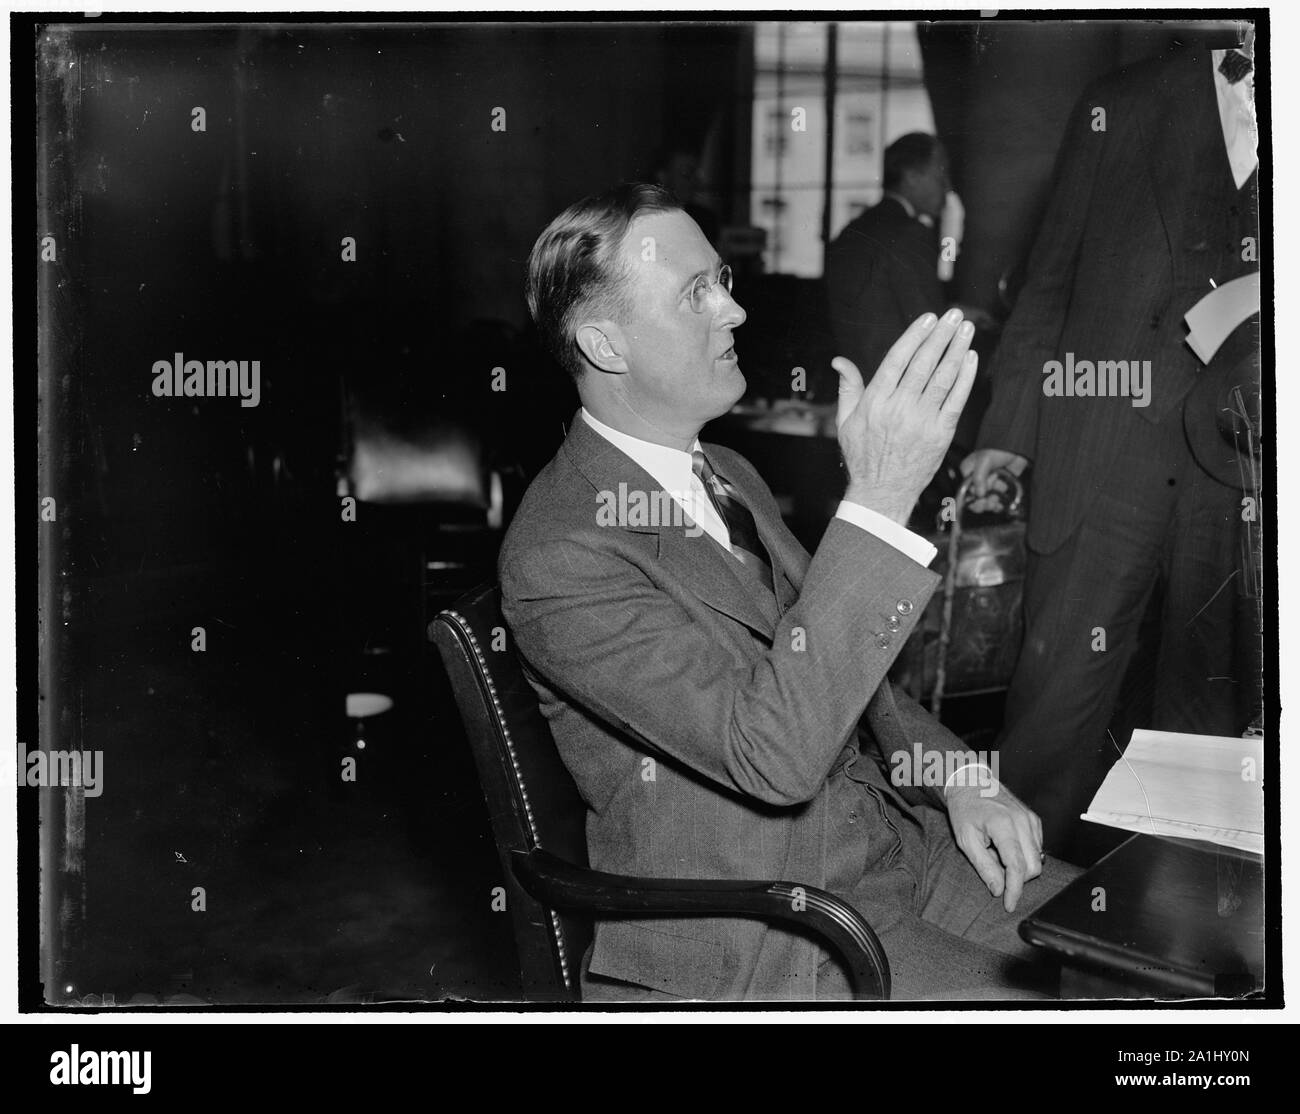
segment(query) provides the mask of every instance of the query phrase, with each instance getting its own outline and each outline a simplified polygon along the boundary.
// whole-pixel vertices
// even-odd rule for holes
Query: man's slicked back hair
[[[526,292],[527,306],[548,350],[575,380],[581,377],[588,365],[576,342],[576,329],[583,319],[598,316],[619,320],[626,315],[626,284],[629,277],[619,255],[621,244],[632,221],[641,215],[682,209],[681,204],[669,190],[649,183],[624,183],[599,195],[586,198],[568,207],[548,225],[535,242],[528,261]]]

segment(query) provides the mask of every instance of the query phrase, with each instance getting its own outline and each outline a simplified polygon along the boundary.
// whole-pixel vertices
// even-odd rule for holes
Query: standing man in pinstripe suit
[[[1109,76],[1085,92],[1066,127],[1052,196],[1030,259],[1027,281],[1004,332],[992,369],[992,398],[974,451],[962,465],[982,496],[994,467],[1021,470],[1032,460],[1025,640],[1010,692],[1001,746],[1002,774],[1043,817],[1047,850],[1079,861],[1092,858],[1090,825],[1077,820],[1127,741],[1127,730],[1108,731],[1148,608],[1159,608],[1161,640],[1155,661],[1138,663],[1154,683],[1152,718],[1133,727],[1237,736],[1247,724],[1241,697],[1252,678],[1238,676],[1233,609],[1241,581],[1238,552],[1242,490],[1214,478],[1192,450],[1212,408],[1186,404],[1198,382],[1212,375],[1186,343],[1185,313],[1218,286],[1259,269],[1256,148],[1250,102],[1251,60],[1243,51],[1186,47]],[[1142,371],[1143,393],[1102,393],[1102,365],[1119,362]],[[1088,390],[1053,391],[1052,370],[1086,364],[1099,373]]]

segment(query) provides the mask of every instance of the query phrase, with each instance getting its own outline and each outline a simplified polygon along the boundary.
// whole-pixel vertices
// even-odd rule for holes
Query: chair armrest
[[[622,876],[580,868],[542,849],[511,852],[515,875],[527,893],[546,905],[617,917],[743,916],[809,929],[833,947],[845,962],[855,998],[888,999],[891,990],[889,965],[883,947],[867,921],[847,903],[821,888],[780,881],[674,880]]]

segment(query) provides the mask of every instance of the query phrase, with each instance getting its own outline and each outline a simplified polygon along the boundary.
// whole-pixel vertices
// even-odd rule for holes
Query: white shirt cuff
[[[846,500],[840,502],[835,516],[855,525],[889,544],[923,567],[928,567],[937,553],[937,548],[925,539],[881,514],[855,503]]]

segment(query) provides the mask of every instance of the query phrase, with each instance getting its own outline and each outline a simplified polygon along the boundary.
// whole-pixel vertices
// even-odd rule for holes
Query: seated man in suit
[[[500,557],[504,615],[563,758],[589,808],[587,832],[591,865],[601,871],[658,877],[784,879],[828,888],[861,909],[886,947],[897,997],[968,999],[1028,995],[1031,951],[1016,935],[1016,921],[1072,877],[1071,869],[1042,859],[1039,821],[982,766],[952,765],[942,785],[920,777],[911,755],[964,755],[963,744],[885,681],[886,673],[940,579],[925,567],[935,550],[902,525],[946,450],[976,369],[961,315],[918,319],[896,342],[868,387],[850,361],[840,359],[839,439],[850,480],[844,501],[811,559],[782,523],[773,495],[750,465],[735,453],[697,441],[702,425],[730,409],[745,389],[731,335],[746,315],[730,294],[730,272],[670,193],[635,183],[570,206],[540,235],[528,263],[527,301],[541,334],[576,381],[582,404],[556,457],[534,480],[511,526]],[[838,965],[804,936],[743,919],[703,919],[601,922],[582,968],[585,999],[809,999],[841,996],[847,986]]]

